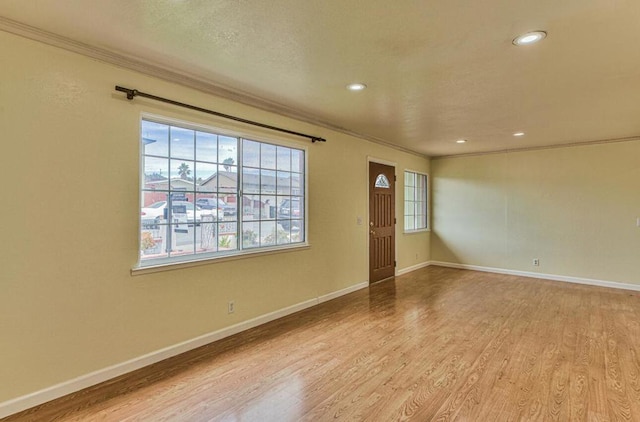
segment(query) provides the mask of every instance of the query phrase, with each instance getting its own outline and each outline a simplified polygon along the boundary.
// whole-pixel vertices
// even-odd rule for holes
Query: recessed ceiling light
[[[521,35],[513,39],[513,44],[517,46],[528,45],[533,44],[542,40],[548,35],[545,31],[533,31]]]
[[[512,136],[519,137],[523,136],[526,134],[523,132],[517,132],[512,134],[514,135]]]
[[[456,143],[461,144],[463,144],[467,142],[468,141],[464,139],[460,139],[456,141]]]
[[[347,89],[351,90],[352,91],[359,91],[363,90],[367,87],[365,84],[361,83],[354,83],[347,85]]]

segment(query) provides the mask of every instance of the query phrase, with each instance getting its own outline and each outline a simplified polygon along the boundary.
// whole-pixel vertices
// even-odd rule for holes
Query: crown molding
[[[354,137],[417,156],[428,158],[426,155],[401,146],[396,145],[376,137],[355,132],[319,119],[317,117],[249,93],[225,86],[220,84],[177,69],[173,69],[141,58],[135,58],[110,50],[90,45],[0,16],[0,30],[29,39],[85,56],[103,62],[171,82],[209,94],[259,109]]]
[[[640,141],[640,135],[628,137],[598,140],[564,143],[560,144],[539,146],[518,148],[504,149],[473,153],[448,155],[431,156],[431,159],[436,160],[441,159],[460,158],[477,156],[514,153],[526,152],[561,148],[580,147],[585,146],[606,144],[626,142]]]

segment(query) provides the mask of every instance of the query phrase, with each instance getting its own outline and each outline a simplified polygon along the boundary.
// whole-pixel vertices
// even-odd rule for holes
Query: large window
[[[405,178],[404,215],[404,231],[408,232],[428,229],[428,217],[427,212],[428,208],[427,193],[427,175],[410,171],[404,171]]]
[[[140,266],[146,266],[243,253],[269,248],[285,248],[305,243],[305,150],[222,134],[212,130],[206,130],[144,118],[141,129],[141,149]]]

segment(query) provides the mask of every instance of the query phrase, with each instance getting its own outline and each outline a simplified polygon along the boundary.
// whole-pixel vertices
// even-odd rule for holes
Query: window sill
[[[432,230],[428,228],[424,228],[426,229],[411,230],[405,231],[402,233],[406,235],[417,234],[426,232],[430,232]]]
[[[308,243],[280,248],[266,249],[262,249],[258,251],[245,251],[237,254],[224,256],[196,258],[192,260],[187,261],[163,263],[145,266],[136,266],[130,270],[132,276],[142,275],[159,272],[170,271],[218,263],[238,260],[261,256],[271,255],[311,249]]]

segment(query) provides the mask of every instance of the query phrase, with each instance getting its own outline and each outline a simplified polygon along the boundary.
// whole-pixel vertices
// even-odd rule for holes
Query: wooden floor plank
[[[28,421],[442,421],[640,421],[640,293],[527,278],[453,269],[432,266],[398,277],[186,353],[88,389],[3,419],[2,422]]]

